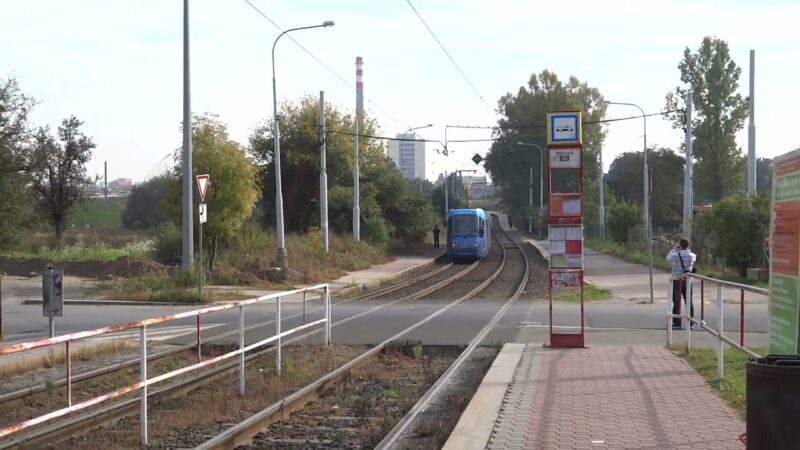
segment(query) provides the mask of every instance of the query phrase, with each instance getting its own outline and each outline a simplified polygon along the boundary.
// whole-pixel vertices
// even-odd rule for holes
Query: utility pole
[[[355,125],[354,148],[354,179],[353,214],[353,236],[356,241],[360,241],[360,197],[359,174],[359,137],[360,123],[363,112],[363,68],[363,60],[360,56],[356,58],[356,108]]]
[[[329,251],[328,220],[327,189],[326,156],[326,135],[325,110],[324,91],[320,91],[320,98],[319,103],[320,113],[319,117],[320,137],[320,214],[322,238],[323,247],[326,253]]]
[[[685,100],[686,106],[686,131],[685,140],[686,158],[685,163],[684,186],[683,219],[683,236],[691,242],[692,232],[693,210],[693,141],[692,118],[692,106],[693,108],[692,91],[687,91]]]
[[[749,100],[748,111],[749,115],[748,136],[747,182],[747,193],[751,195],[756,193],[757,175],[757,166],[755,142],[756,133],[755,124],[754,82],[755,64],[755,51],[750,49],[750,69]]]
[[[104,161],[104,198],[107,199],[108,197],[108,186],[107,165],[107,161]]]
[[[599,181],[599,234],[600,240],[605,241],[606,237],[606,223],[605,216],[604,193],[604,175],[602,157],[602,148],[598,153],[599,159],[598,157],[599,173],[598,175]]]
[[[449,188],[448,190],[449,182],[449,176],[446,170],[445,171],[445,197],[444,201],[445,207],[445,217],[446,217],[449,210]]]
[[[190,81],[189,22],[189,0],[184,0],[183,73],[183,146],[182,209],[182,267],[185,272],[191,270],[193,265],[193,195],[192,132],[190,100]]]

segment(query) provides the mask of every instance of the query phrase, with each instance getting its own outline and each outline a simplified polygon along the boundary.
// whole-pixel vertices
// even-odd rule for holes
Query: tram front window
[[[454,216],[451,220],[451,235],[456,236],[478,236],[479,226],[479,219],[474,216]]]

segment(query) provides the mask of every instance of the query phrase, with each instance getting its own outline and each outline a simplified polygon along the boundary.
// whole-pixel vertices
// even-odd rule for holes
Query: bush
[[[761,193],[750,197],[742,195],[726,197],[718,203],[714,204],[711,210],[698,215],[698,223],[708,242],[711,252],[715,255],[724,257],[726,263],[730,264],[737,268],[741,276],[746,275],[746,269],[757,265],[763,250],[764,239],[768,236],[770,221],[770,207],[769,198]]]
[[[167,192],[167,189],[172,179],[170,175],[166,174],[149,179],[145,182],[135,186],[126,205],[125,209],[122,213],[122,221],[127,229],[145,229],[153,227],[168,220],[165,214],[162,210],[161,205]]]
[[[362,229],[363,237],[371,242],[383,244],[389,242],[389,233],[385,221],[379,217],[370,217],[364,221]]]
[[[173,263],[180,262],[182,255],[182,236],[181,232],[172,222],[167,222],[160,225],[157,229],[153,251],[153,256],[155,260],[164,263]]]
[[[608,221],[608,230],[612,240],[623,243],[630,240],[632,230],[642,225],[643,221],[643,215],[642,208],[637,204],[627,201],[620,201],[616,202],[612,202],[608,210],[609,214]]]

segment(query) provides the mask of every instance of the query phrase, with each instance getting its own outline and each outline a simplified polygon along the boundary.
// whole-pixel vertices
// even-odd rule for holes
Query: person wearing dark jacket
[[[439,248],[440,246],[440,229],[438,225],[439,224],[435,224],[433,229],[434,247],[435,248]]]

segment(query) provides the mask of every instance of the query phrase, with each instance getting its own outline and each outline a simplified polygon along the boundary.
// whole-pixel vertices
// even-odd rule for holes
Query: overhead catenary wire
[[[408,4],[436,42],[467,83],[482,102],[490,109],[492,109],[491,107],[477,89],[447,50],[427,23],[415,7],[410,0],[406,0]]]
[[[444,145],[440,140],[399,138],[386,136],[372,135],[359,133],[358,136],[366,138],[375,139],[397,141],[426,142],[438,143]],[[495,129],[516,128],[543,128],[547,125],[521,125],[504,127],[494,126],[474,126],[448,125],[448,127],[455,128]],[[608,123],[629,120],[641,119],[643,115],[625,117],[582,122],[583,125]],[[503,137],[497,138],[448,140],[448,143],[483,142],[505,141],[509,139]],[[356,136],[356,134],[350,131],[327,129],[326,132],[351,136]],[[666,114],[681,110],[669,110],[661,112],[648,114],[644,115],[647,117]]]
[[[309,50],[301,44],[290,34],[286,36],[313,59],[340,81],[355,92],[356,88],[343,77],[326,64]],[[390,114],[371,99],[367,98],[367,102],[371,104],[374,108],[380,112],[385,116],[395,122],[403,128],[407,128],[408,126]],[[249,0],[243,0],[260,15],[281,32],[286,31],[269,17]]]

